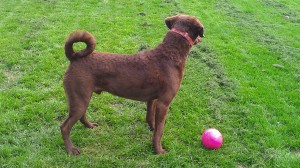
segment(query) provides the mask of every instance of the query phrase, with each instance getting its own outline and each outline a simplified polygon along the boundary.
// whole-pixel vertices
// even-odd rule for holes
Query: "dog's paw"
[[[79,155],[80,153],[79,149],[78,149],[74,147],[72,148],[68,150],[67,150],[70,155]]]
[[[96,123],[91,123],[91,127],[93,128],[98,127],[98,124]]]
[[[159,155],[166,154],[168,152],[164,149],[162,149],[155,152],[157,153],[155,154]]]
[[[98,127],[98,124],[96,123],[90,123],[85,126],[88,128],[93,128]]]

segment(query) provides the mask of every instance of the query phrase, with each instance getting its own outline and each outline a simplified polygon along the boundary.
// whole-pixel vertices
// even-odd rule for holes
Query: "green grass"
[[[300,4],[295,0],[238,1],[234,0],[202,1],[194,0],[186,1],[178,0],[144,1],[140,0],[126,1],[93,0],[81,1],[38,0],[34,1],[18,0],[13,1],[3,0],[0,4],[0,113],[0,167],[216,167],[298,167],[300,163],[300,31]],[[162,144],[170,153],[160,156],[154,155],[150,140],[152,133],[145,122],[145,104],[112,96],[108,93],[93,96],[88,112],[88,118],[100,124],[96,129],[86,129],[79,122],[74,126],[71,135],[74,144],[81,149],[82,154],[78,158],[65,153],[59,127],[68,114],[62,82],[63,74],[69,63],[65,57],[63,48],[66,37],[74,30],[81,29],[89,31],[97,38],[97,51],[121,53],[134,53],[142,49],[154,47],[161,42],[167,30],[164,24],[164,18],[178,13],[184,13],[197,16],[205,26],[205,37],[201,44],[193,47],[188,60],[182,85],[169,111]],[[202,132],[209,127],[215,127],[223,133],[224,143],[220,150],[212,151],[202,148],[199,138]]]

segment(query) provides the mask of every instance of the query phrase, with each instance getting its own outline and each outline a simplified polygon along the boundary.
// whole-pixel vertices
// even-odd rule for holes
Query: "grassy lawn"
[[[0,5],[0,134],[0,167],[176,167],[299,167],[300,163],[300,5],[297,0],[201,0],[156,0],[152,1],[138,0],[127,1],[97,0],[78,1],[40,0],[31,1],[25,0],[1,0]],[[59,127],[67,115],[67,107],[62,82],[63,74],[69,63],[64,54],[64,40],[73,30],[82,29],[90,32],[97,38],[97,51],[121,53],[134,53],[146,48],[152,48],[159,44],[168,30],[163,22],[165,18],[178,13],[184,13],[196,16],[205,25],[205,37],[200,45],[194,46],[188,59],[183,82],[181,88],[173,102],[168,115],[162,144],[170,152],[161,156],[154,155],[150,139],[152,135],[145,121],[145,103],[122,99],[106,93],[93,96],[87,115],[90,120],[98,123],[99,127],[91,130],[78,123],[74,126],[71,135],[74,144],[80,148],[82,154],[76,157],[70,156],[65,152]],[[222,132],[224,139],[223,145],[219,150],[211,151],[202,147],[199,137],[204,130],[213,126]]]

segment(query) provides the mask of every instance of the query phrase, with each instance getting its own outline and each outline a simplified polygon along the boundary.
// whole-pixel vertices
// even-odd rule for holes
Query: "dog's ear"
[[[166,24],[169,29],[172,29],[174,24],[176,21],[178,17],[178,15],[175,16],[166,18],[165,21]]]
[[[198,27],[198,32],[200,37],[205,37],[204,34],[204,28],[202,24],[201,23],[199,29]]]

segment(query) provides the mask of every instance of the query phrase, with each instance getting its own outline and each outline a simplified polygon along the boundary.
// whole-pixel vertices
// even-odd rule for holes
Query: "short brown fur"
[[[73,146],[70,137],[70,132],[74,124],[79,120],[88,128],[94,128],[98,124],[89,122],[86,117],[86,111],[93,92],[100,94],[103,90],[118,96],[130,99],[147,102],[147,111],[146,120],[151,130],[155,131],[152,139],[155,152],[158,154],[162,154],[166,153],[161,144],[161,139],[165,122],[165,118],[171,102],[179,89],[182,79],[187,58],[191,47],[187,40],[179,34],[169,31],[166,35],[162,43],[152,50],[140,52],[136,54],[118,54],[95,52],[96,40],[91,34],[85,31],[76,31],[70,35],[69,39],[65,42],[65,51],[66,57],[70,60],[70,64],[65,74],[64,81],[64,85],[69,107],[69,115],[65,122],[61,125],[61,131],[65,146],[68,153],[76,155],[80,153],[78,149]],[[166,24],[169,29],[175,28],[187,32],[194,41],[198,36],[203,37],[204,26],[194,17],[186,15],[176,15],[165,20]],[[73,44],[76,42],[83,42],[87,44],[86,48],[78,52],[73,51]]]

